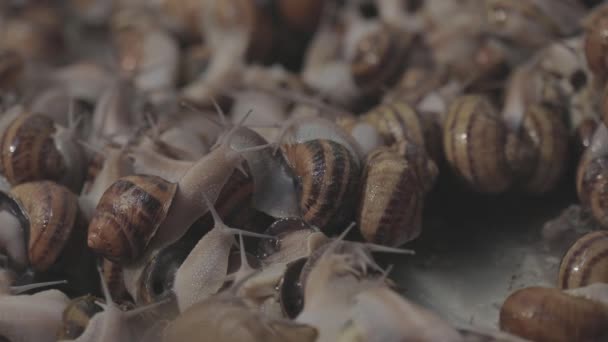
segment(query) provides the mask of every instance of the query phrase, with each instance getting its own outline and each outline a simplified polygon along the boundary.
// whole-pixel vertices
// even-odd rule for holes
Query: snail
[[[493,193],[499,193],[508,189],[513,183],[522,165],[526,165],[522,144],[516,135],[509,131],[490,102],[482,96],[474,95],[458,97],[450,106],[444,127],[444,150],[446,158],[451,167],[461,179],[465,180],[470,187],[478,192]]]
[[[604,83],[608,74],[607,75],[608,61],[606,58],[606,31],[608,23],[606,15],[607,15],[608,8],[605,4],[595,7],[583,21],[583,25],[586,31],[584,47],[586,60],[595,77],[597,77],[600,84]]]
[[[384,139],[386,145],[392,145],[407,140],[421,147],[424,147],[434,161],[440,161],[442,152],[441,149],[441,129],[440,122],[436,121],[438,118],[426,113],[420,113],[415,110],[409,105],[402,101],[396,100],[385,103],[373,108],[362,116],[362,120],[370,123],[378,130]]]
[[[92,317],[97,313],[103,311],[102,307],[96,303],[97,299],[94,296],[89,295],[81,297],[73,299],[65,309],[63,313],[63,325],[57,337],[60,340],[68,340],[75,339],[82,334]]]
[[[568,289],[586,286],[597,282],[604,283],[608,283],[608,260],[605,256],[608,242],[608,233],[604,231],[598,231],[585,234],[572,245],[564,256],[561,262],[558,283],[559,287],[563,289]]]
[[[500,311],[500,329],[524,338],[540,342],[547,341],[600,341],[605,339],[608,334],[608,306],[594,301],[569,295],[557,289],[534,287],[519,290],[510,295],[503,304]]]
[[[27,257],[30,267],[35,271],[51,275],[64,276],[69,280],[69,288],[78,292],[89,287],[95,276],[90,267],[93,261],[92,255],[85,245],[86,229],[83,219],[78,207],[77,197],[65,187],[49,181],[41,181],[21,184],[12,188],[10,194],[18,204],[20,209],[13,214],[25,219],[19,228],[25,231],[23,235],[27,244]]]
[[[103,291],[105,302],[102,306],[103,311],[98,312],[92,316],[81,335],[71,341],[85,342],[94,341],[130,341],[137,340],[137,337],[142,335],[141,326],[134,324],[134,320],[143,313],[155,310],[166,303],[164,302],[159,302],[128,311],[124,311],[113,301],[106,283],[101,275],[101,269],[98,269],[101,280],[101,287]]]
[[[181,312],[196,303],[216,293],[221,287],[224,282],[228,267],[230,248],[234,241],[234,234],[263,238],[273,238],[267,235],[244,231],[229,227],[223,222],[213,205],[208,198],[204,197],[208,208],[214,219],[214,228],[205,235],[190,252],[175,274],[173,289],[177,299],[178,306]]]
[[[363,174],[361,197],[358,214],[358,221],[361,234],[366,241],[393,246],[398,246],[417,237],[420,233],[422,216],[422,211],[426,193],[431,189],[438,172],[435,164],[415,145],[406,142],[409,150],[404,158],[387,148],[381,148],[376,150],[369,155]]]
[[[408,53],[412,38],[411,36],[395,27],[385,25],[381,25],[362,36],[356,45],[352,60],[350,63],[350,68],[353,80],[358,89],[363,96],[376,96],[385,88],[390,88],[398,81],[406,66],[408,61]]]
[[[303,219],[308,223],[328,233],[336,231],[336,227],[342,225],[351,218],[357,186],[359,184],[360,168],[355,158],[345,146],[330,140],[318,139],[302,143],[292,144],[285,144],[281,148],[296,177],[299,191],[299,203]]]
[[[88,235],[88,246],[95,252],[103,255],[111,260],[119,262],[138,258],[154,235],[156,231],[166,217],[177,190],[177,184],[168,182],[157,176],[135,175],[121,178],[112,184],[104,193],[100,199],[94,214],[89,224]]]
[[[86,169],[86,157],[75,139],[76,127],[64,128],[56,124],[50,118],[40,115],[23,112],[17,107],[12,109],[4,119],[9,122],[2,131],[0,139],[0,148],[2,152],[2,159],[0,163],[0,173],[13,185],[35,180],[55,180],[78,192],[84,181]]]
[[[234,284],[232,289],[210,297],[193,305],[183,312],[165,328],[163,335],[163,341],[194,341],[204,336],[215,341],[288,341],[315,342],[319,333],[312,327],[286,320],[269,318],[247,307],[243,300],[233,294],[234,289],[238,289],[238,284]]]
[[[102,275],[104,279],[108,286],[109,291],[112,297],[117,299],[115,300],[120,303],[124,302],[130,299],[129,294],[127,291],[124,281],[122,267],[120,264],[113,262],[106,258],[102,258],[101,265],[102,271]]]
[[[608,130],[604,124],[600,123],[594,134],[590,145],[582,156],[578,166],[576,179],[577,193],[582,205],[590,208],[594,218],[603,226],[608,226],[608,222],[606,219],[604,200],[606,189],[605,178],[604,174],[606,169],[606,146],[605,142],[608,141]]]
[[[530,49],[542,46],[548,41],[576,33],[579,28],[579,23],[586,11],[583,5],[575,1],[563,0],[556,1],[536,0],[523,3],[504,0],[487,0],[486,5],[488,28],[490,32],[500,37],[510,40],[521,49]]]
[[[153,24],[142,12],[128,9],[115,13],[112,22],[112,28],[113,38],[118,56],[120,71],[133,79],[134,86],[140,93],[148,93],[165,89],[172,89],[177,81],[179,62],[179,49],[174,37],[161,28]]]

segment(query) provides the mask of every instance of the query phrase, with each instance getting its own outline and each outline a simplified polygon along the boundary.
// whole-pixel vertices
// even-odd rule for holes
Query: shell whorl
[[[168,182],[157,176],[137,175],[124,177],[112,184],[104,193],[98,204],[94,215],[89,225],[88,238],[88,246],[96,252],[113,261],[121,262],[135,259],[141,254],[166,216],[168,212],[177,189],[177,184]]]
[[[566,253],[561,262],[559,275],[558,286],[563,289],[568,289],[582,287],[599,282],[604,283],[608,283],[608,232],[604,231],[595,231],[584,235],[575,242]]]

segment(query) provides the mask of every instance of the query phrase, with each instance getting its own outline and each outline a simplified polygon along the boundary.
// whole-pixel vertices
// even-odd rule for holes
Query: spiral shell
[[[602,5],[594,9],[588,17],[584,21],[584,25],[586,32],[584,46],[587,63],[589,67],[596,76],[603,80],[608,76],[608,5]]]
[[[387,148],[381,148],[369,154],[363,176],[363,183],[358,221],[361,234],[367,241],[386,245],[399,246],[417,237],[420,233],[422,222],[422,214],[426,191],[430,189],[437,174],[437,168],[431,160],[423,160],[423,165],[414,165],[421,160],[407,159]],[[424,173],[429,175],[423,175],[418,173]],[[424,184],[428,181],[432,184]]]
[[[406,103],[402,101],[394,101],[377,106],[372,109],[361,117],[362,120],[371,124],[375,127],[385,140],[386,144],[390,145],[407,140],[420,146],[425,147],[432,159],[438,161],[442,153],[441,148],[441,144],[442,134],[440,125],[432,116],[419,113]]]
[[[353,207],[360,175],[359,166],[347,148],[340,144],[330,140],[317,139],[302,143],[282,145],[282,149],[289,164],[296,178],[301,214],[303,219],[309,224],[316,226],[324,232],[333,232],[351,218],[353,214]]]
[[[0,171],[9,182],[14,185],[30,181],[47,179],[59,181],[67,170],[63,157],[56,147],[53,141],[53,135],[56,131],[55,125],[51,118],[39,115],[31,115],[23,113],[8,125],[0,140]]]
[[[531,287],[517,291],[509,296],[502,306],[500,313],[500,329],[527,339],[540,342],[593,341],[603,341],[608,335],[608,306],[583,298],[571,296],[556,289],[536,287]]]
[[[392,87],[400,78],[407,64],[408,53],[408,49],[411,44],[412,37],[394,27],[387,25],[381,25],[365,35],[357,42],[353,58],[350,65],[350,71],[356,85],[364,96],[377,96],[385,89]]]
[[[61,254],[71,249],[77,250],[78,243],[85,241],[75,241],[73,245],[70,241],[76,238],[83,238],[82,233],[85,229],[78,223],[78,204],[77,197],[65,187],[49,181],[23,183],[11,189],[11,193],[20,204],[26,214],[29,224],[28,254],[31,267],[37,271],[45,271],[55,264]],[[79,256],[84,259],[84,255]]]
[[[566,253],[561,262],[559,276],[558,285],[563,289],[568,289],[582,287],[595,283],[608,283],[608,231],[595,231],[584,235],[575,242]]]
[[[475,191],[489,193],[499,193],[508,189],[514,181],[516,175],[515,166],[520,164],[519,159],[520,141],[508,131],[506,126],[488,100],[481,96],[469,95],[454,100],[450,107],[444,127],[443,143],[446,158],[454,172]]]
[[[88,236],[88,246],[96,252],[113,261],[120,262],[136,259],[143,251],[166,216],[171,204],[177,188],[177,184],[168,182],[159,177],[143,175],[136,175],[121,178],[110,186],[103,195],[98,204],[94,215],[89,225]]]
[[[102,270],[101,275],[106,283],[111,296],[115,302],[121,302],[128,299],[129,297],[124,281],[123,273],[123,269],[121,265],[113,262],[103,257],[102,264]]]
[[[70,340],[75,339],[83,333],[92,317],[104,309],[95,302],[99,299],[90,295],[85,296],[73,299],[63,312],[63,323],[61,329],[58,334],[58,340]]]
[[[577,171],[576,183],[578,196],[581,203],[590,209],[595,219],[604,227],[608,227],[608,213],[606,210],[606,203],[608,196],[608,159],[605,155],[594,158],[590,154],[589,149],[581,158]]]
[[[531,158],[534,162],[531,175],[526,181],[524,186],[527,191],[533,193],[543,193],[553,189],[566,170],[569,156],[569,143],[568,138],[569,134],[565,125],[559,114],[554,112],[550,108],[543,106],[538,105],[529,107],[526,111],[523,122],[523,130],[529,137],[536,152],[536,158]]]

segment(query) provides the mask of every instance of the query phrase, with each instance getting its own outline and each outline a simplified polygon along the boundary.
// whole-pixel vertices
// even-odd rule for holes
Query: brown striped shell
[[[28,255],[31,267],[37,271],[46,271],[57,262],[61,254],[65,254],[64,250],[70,252],[77,249],[75,245],[83,241],[72,241],[76,236],[80,240],[84,227],[79,226],[78,217],[79,213],[77,197],[68,189],[51,181],[41,181],[20,184],[11,189],[11,193],[20,204],[26,214],[29,224]],[[84,254],[80,257],[84,259]]]
[[[587,63],[592,72],[601,80],[605,80],[608,75],[608,5],[601,5],[594,9],[588,17],[584,21],[584,26],[586,30],[584,46]]]
[[[478,192],[489,193],[498,193],[506,191],[512,184],[516,176],[516,165],[527,164],[521,162],[520,157],[521,143],[515,135],[510,133],[493,106],[486,98],[476,95],[468,95],[455,99],[450,106],[444,127],[443,141],[445,157],[452,169],[469,187]]]
[[[402,101],[394,101],[388,103],[382,104],[372,109],[361,117],[362,120],[369,123],[375,127],[385,140],[386,144],[390,145],[407,140],[420,146],[425,147],[430,156],[436,161],[440,160],[441,152],[441,142],[442,134],[440,124],[430,115],[424,115],[419,113],[406,103]]]
[[[31,115],[27,113],[22,113],[8,125],[1,137],[0,144],[0,172],[13,186],[25,182],[45,179],[59,181],[68,170],[61,154],[57,149],[53,140],[53,135],[56,131],[55,125],[52,119],[41,115]]]
[[[60,340],[72,340],[78,338],[83,333],[92,317],[103,310],[101,306],[97,304],[98,298],[90,295],[83,296],[73,299],[63,311],[63,322],[57,337]]]
[[[345,228],[344,224],[352,219],[360,174],[360,169],[355,159],[346,147],[331,140],[315,139],[303,143],[287,144],[282,146],[285,157],[295,176],[298,190],[299,204],[302,217],[308,224],[316,226],[324,232],[334,232],[338,229]]]
[[[529,178],[525,182],[524,188],[531,193],[544,193],[553,189],[566,170],[569,156],[569,133],[560,115],[556,113],[546,106],[537,105],[529,107],[524,116],[522,129],[530,140],[535,151],[535,158],[531,158],[534,164],[531,168],[532,172]]]
[[[119,262],[133,260],[141,254],[166,216],[177,189],[177,184],[168,182],[159,177],[144,175],[135,175],[121,178],[111,185],[104,193],[97,206],[94,214],[89,225],[88,236],[88,246],[96,252],[111,260]]]
[[[513,334],[533,341],[542,342],[600,341],[605,341],[608,336],[608,306],[583,298],[569,295],[557,289],[536,287],[531,287],[516,291],[507,298],[501,308],[500,315],[500,329]]]
[[[422,222],[422,214],[426,192],[431,188],[438,171],[434,163],[429,158],[414,158],[406,159],[399,154],[387,148],[381,148],[369,154],[363,176],[363,183],[358,216],[359,229],[365,240],[375,243],[393,246],[399,246],[417,237],[420,233]]]
[[[568,289],[582,287],[595,283],[608,283],[608,231],[595,231],[584,235],[573,244],[566,253],[561,262],[558,282],[558,286],[563,289]]]
[[[408,54],[408,50],[412,41],[412,37],[396,28],[388,25],[381,25],[360,38],[356,45],[354,55],[350,65],[350,71],[356,85],[364,96],[377,96],[385,90],[391,88],[394,84],[398,82],[407,64]]]

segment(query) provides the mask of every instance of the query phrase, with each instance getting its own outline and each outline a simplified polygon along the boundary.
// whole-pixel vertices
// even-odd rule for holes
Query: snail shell
[[[412,37],[394,27],[387,25],[382,25],[363,35],[356,44],[353,58],[350,65],[350,71],[356,86],[363,95],[368,96],[378,96],[384,89],[392,87],[400,78],[407,64],[408,53],[408,49],[411,45]]]
[[[32,268],[37,271],[45,271],[54,265],[64,250],[74,249],[78,246],[68,242],[81,234],[78,219],[78,204],[77,197],[65,187],[49,181],[22,183],[12,188],[11,193],[20,204],[29,222],[28,257]]]
[[[586,17],[583,24],[586,30],[584,46],[587,63],[592,72],[603,81],[608,75],[608,42],[606,34],[608,27],[608,5],[601,5],[593,10],[588,17]]]
[[[459,177],[465,181],[474,191],[489,193],[499,193],[508,189],[514,180],[516,174],[514,165],[519,165],[519,157],[520,143],[516,136],[507,131],[507,127],[489,101],[482,96],[471,95],[460,97],[452,102],[444,126],[444,138],[443,142],[445,155],[449,164]]]
[[[417,237],[420,233],[422,222],[422,213],[426,192],[431,188],[438,171],[433,161],[427,159],[422,161],[423,165],[415,166],[421,161],[413,158],[409,160],[386,148],[380,148],[369,155],[363,177],[363,183],[358,220],[360,232],[366,241],[385,245],[398,246]],[[429,175],[423,175],[418,173],[424,173]]]
[[[352,217],[352,212],[360,175],[360,170],[358,164],[347,148],[340,144],[330,140],[318,139],[302,143],[292,144],[286,144],[282,146],[285,157],[297,178],[296,182],[298,187],[299,205],[303,219],[310,225],[316,226],[325,232],[333,232]]]
[[[58,339],[72,340],[78,338],[83,333],[92,317],[97,313],[102,311],[102,307],[95,302],[99,299],[90,295],[85,296],[73,299],[63,311],[63,324],[58,334]]]
[[[595,231],[584,235],[575,242],[569,249],[561,261],[558,284],[563,289],[568,289],[582,287],[595,283],[608,283],[608,231]]]
[[[581,203],[591,209],[594,218],[603,226],[608,226],[608,219],[605,206],[606,199],[606,195],[608,191],[608,178],[605,171],[608,170],[608,160],[605,149],[608,136],[608,130],[604,124],[600,124],[594,133],[591,144],[581,158],[578,166],[576,178],[577,193]]]
[[[608,335],[608,307],[597,302],[578,297],[568,295],[557,289],[534,287],[517,290],[507,298],[501,308],[500,315],[500,329],[527,339],[540,342],[583,341],[604,341]]]
[[[524,186],[527,191],[533,193],[543,193],[553,189],[566,170],[567,166],[569,148],[568,133],[567,129],[559,114],[554,112],[549,107],[538,105],[533,105],[526,111],[523,122],[523,129],[531,140],[533,146],[537,151],[531,176],[526,181]]]
[[[8,125],[1,138],[0,143],[1,158],[0,165],[0,171],[9,182],[14,185],[26,182],[45,179],[60,181],[69,170],[60,152],[53,142],[53,135],[56,131],[55,125],[51,118],[39,115],[30,115],[23,113]]]
[[[407,140],[425,148],[435,161],[441,160],[441,141],[442,135],[440,125],[429,115],[424,115],[416,111],[409,105],[402,101],[394,101],[377,106],[362,116],[362,120],[368,122],[374,126],[383,137],[387,145],[391,145],[402,141]]]
[[[110,186],[103,195],[98,204],[94,215],[89,225],[88,246],[96,252],[111,260],[120,262],[136,259],[143,251],[166,216],[178,186],[159,177],[143,175],[136,175],[121,178]]]

